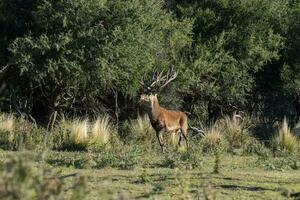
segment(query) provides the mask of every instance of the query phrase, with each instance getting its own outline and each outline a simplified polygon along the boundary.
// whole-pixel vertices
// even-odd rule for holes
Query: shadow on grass
[[[277,191],[279,190],[267,188],[256,186],[248,186],[232,185],[219,185],[216,187],[220,187],[224,189],[236,190],[240,190],[255,191]]]

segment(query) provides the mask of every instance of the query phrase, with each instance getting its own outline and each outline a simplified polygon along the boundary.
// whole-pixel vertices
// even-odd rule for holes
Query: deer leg
[[[165,146],[164,148],[165,144],[164,146],[163,136],[164,130],[159,131],[157,132],[157,136],[161,149],[164,154],[165,151]]]
[[[180,129],[179,133],[179,137],[178,146],[181,146],[182,135],[182,131]]]
[[[184,138],[186,142],[187,150],[189,150],[189,142],[187,134],[187,131],[183,131],[182,129],[182,135]]]

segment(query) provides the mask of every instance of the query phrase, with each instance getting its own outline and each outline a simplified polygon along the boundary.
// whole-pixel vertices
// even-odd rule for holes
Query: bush
[[[11,149],[9,150],[15,149],[17,145],[16,142],[16,133],[14,132],[15,128],[15,118],[10,114],[1,114],[0,117],[0,147],[4,149]]]
[[[293,153],[297,152],[299,147],[299,143],[298,138],[294,135],[293,134],[290,129],[287,121],[285,117],[281,125],[278,129],[278,133],[273,138],[271,141],[271,144],[273,148],[273,150],[278,151],[286,151],[289,153]]]

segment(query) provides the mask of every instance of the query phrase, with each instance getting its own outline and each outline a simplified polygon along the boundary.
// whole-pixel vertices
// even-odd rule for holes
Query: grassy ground
[[[150,152],[145,152],[138,154],[136,159],[132,157],[111,161],[106,157],[101,154],[66,152],[45,152],[41,153],[28,151],[24,152],[1,151],[1,163],[5,162],[9,157],[13,156],[28,157],[37,165],[45,165],[56,171],[60,175],[75,173],[85,176],[87,188],[86,199],[293,199],[300,198],[300,169],[296,166],[293,170],[293,165],[299,165],[296,158],[291,165],[286,162],[287,158],[264,158],[256,156],[246,156],[227,154],[220,155],[219,174],[213,173],[215,166],[215,156],[212,154],[204,154],[196,158],[198,161],[196,166],[191,160],[177,159],[175,152],[162,155],[157,151]],[[72,182],[73,177],[69,177],[64,180],[68,186]],[[133,162],[135,163],[131,165],[121,164],[117,162]],[[103,160],[104,156],[108,165],[99,165]],[[178,157],[183,156],[178,153]]]

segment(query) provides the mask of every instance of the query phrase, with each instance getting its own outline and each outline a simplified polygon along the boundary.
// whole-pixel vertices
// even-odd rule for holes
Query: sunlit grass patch
[[[11,114],[1,114],[0,117],[0,132],[7,132],[12,133],[15,129],[15,119],[13,115]]]
[[[94,123],[92,125],[89,137],[89,145],[97,147],[100,147],[108,143],[114,131],[113,125],[112,125],[108,116],[103,116],[105,117],[98,117]]]
[[[74,119],[70,120],[62,119],[62,120],[59,125],[59,132],[57,136],[56,134],[56,137],[60,137],[59,141],[60,140],[62,147],[58,147],[64,149],[64,148],[76,150],[82,150],[86,148],[88,144],[88,120],[86,119]]]

